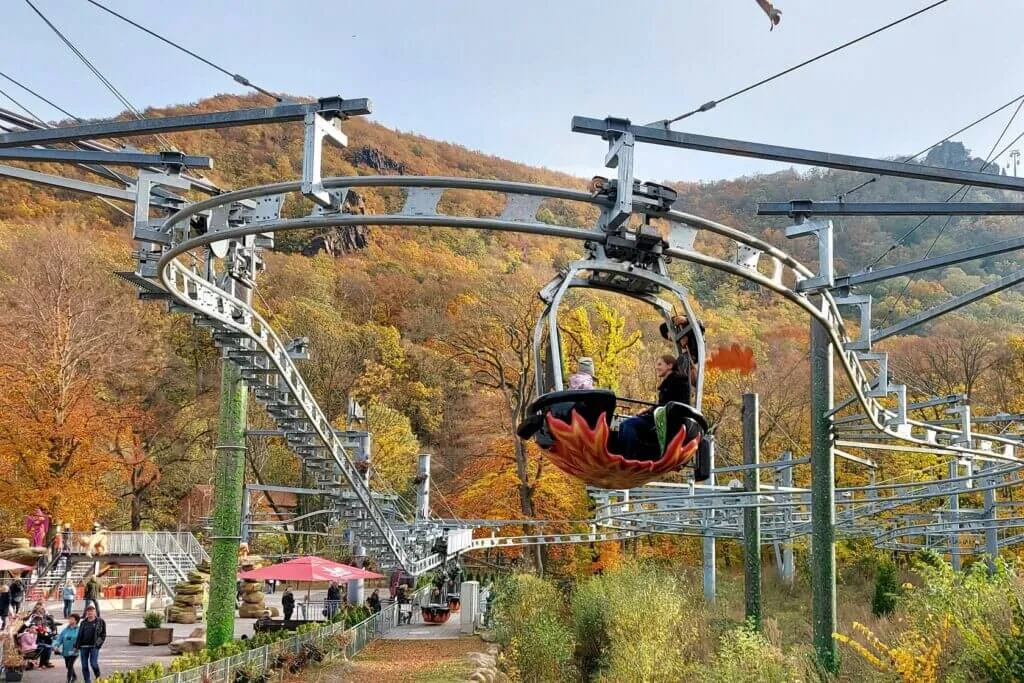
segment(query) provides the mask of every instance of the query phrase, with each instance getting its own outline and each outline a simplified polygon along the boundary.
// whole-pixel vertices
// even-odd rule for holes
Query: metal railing
[[[196,566],[204,559],[208,559],[208,555],[196,538],[190,532],[150,531],[127,531],[123,532],[108,532],[106,554],[115,555],[150,554],[157,553],[178,556],[188,556]]]
[[[346,634],[344,649],[345,656],[351,659],[376,638],[388,632],[397,625],[398,605],[392,603],[358,624],[346,629],[344,623],[330,624],[311,632],[296,635],[233,656],[156,679],[153,683],[233,683],[235,671],[252,666],[262,671],[270,669],[281,655],[300,653],[307,644],[315,645],[322,652],[324,642],[342,633]],[[324,663],[340,654],[341,650],[324,654]]]

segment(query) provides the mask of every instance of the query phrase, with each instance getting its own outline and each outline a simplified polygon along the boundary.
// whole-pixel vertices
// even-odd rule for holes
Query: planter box
[[[129,644],[134,645],[165,645],[171,642],[173,635],[173,629],[169,628],[156,628],[152,629],[143,627],[129,629]]]

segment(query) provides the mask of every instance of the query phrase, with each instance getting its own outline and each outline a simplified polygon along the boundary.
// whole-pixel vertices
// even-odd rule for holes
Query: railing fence
[[[311,632],[300,634],[223,659],[157,679],[154,683],[233,683],[235,671],[252,665],[262,671],[267,671],[278,657],[286,653],[299,654],[307,643],[319,644],[341,633],[347,633],[344,651],[347,658],[351,659],[376,638],[392,630],[398,623],[398,603],[392,603],[363,621],[347,629],[343,623],[330,624]],[[413,597],[418,600],[429,588],[415,592]],[[340,653],[336,652],[329,655],[325,652],[325,660]]]

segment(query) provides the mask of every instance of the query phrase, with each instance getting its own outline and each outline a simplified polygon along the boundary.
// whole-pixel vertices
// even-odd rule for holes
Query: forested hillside
[[[518,235],[448,230],[373,228],[361,233],[300,232],[280,235],[260,284],[259,305],[281,336],[309,336],[311,357],[302,370],[329,417],[343,426],[349,397],[366,403],[378,485],[408,495],[418,451],[434,452],[438,512],[474,517],[574,519],[587,516],[584,490],[513,439],[516,411],[529,397],[518,380],[530,371],[528,338],[539,308],[536,293],[558,267],[580,253],[578,244]],[[110,274],[131,264],[128,219],[98,201],[3,180],[0,184],[0,438],[0,466],[13,483],[0,514],[0,532],[13,531],[37,504],[80,527],[100,518],[115,528],[175,526],[180,501],[195,485],[210,483],[216,422],[217,354],[205,332],[154,305],[136,301],[133,288]],[[749,388],[761,393],[763,453],[770,459],[783,449],[804,450],[807,442],[807,320],[796,308],[720,274],[676,264],[675,275],[693,289],[713,347],[737,341],[754,346],[760,368],[750,376],[710,372],[705,411],[718,426],[721,459],[736,460],[740,395]],[[1024,377],[1024,302],[1016,292],[1003,292],[934,327],[927,336],[895,340],[895,365],[916,394],[970,390],[976,412],[1021,409],[1017,388]],[[344,123],[351,147],[325,153],[325,174],[436,174],[505,179],[583,188],[587,180],[511,162],[360,120]],[[595,356],[602,383],[643,398],[654,394],[653,357],[664,351],[652,315],[610,297],[576,297],[563,319],[570,353]],[[809,263],[815,261],[810,242],[784,240],[785,220],[756,218],[752,209],[758,200],[830,199],[867,180],[853,173],[786,172],[707,184],[678,184],[687,212],[751,229]],[[886,253],[881,265],[1019,235],[1016,219],[933,219],[907,237],[904,246],[887,252],[917,219],[839,221],[837,259],[841,273],[859,269]],[[296,178],[301,168],[301,126],[285,124],[169,135],[178,148],[215,157],[211,179],[227,189]],[[876,318],[895,318],[976,287],[1018,267],[1018,260],[1006,255],[937,272],[914,282],[892,281],[876,289]],[[280,442],[250,438],[249,477],[267,483],[298,482],[297,463]],[[956,187],[882,178],[850,196],[859,200],[944,200]],[[258,97],[219,96],[190,106],[151,110],[150,116],[262,105]],[[500,200],[455,194],[456,209],[501,211]],[[979,168],[981,163],[947,144],[939,160]],[[568,213],[556,219],[583,226],[592,216]],[[902,460],[884,465],[891,474],[921,464]],[[369,192],[360,198],[371,209],[389,200]],[[251,407],[252,426],[269,423],[259,406]],[[1001,198],[998,193],[971,191],[970,199]]]

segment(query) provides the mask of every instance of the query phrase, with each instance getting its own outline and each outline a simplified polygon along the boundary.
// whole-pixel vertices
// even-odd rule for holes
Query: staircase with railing
[[[76,546],[54,560],[32,583],[30,589],[36,595],[49,596],[55,586],[68,581],[76,584],[82,582],[90,573],[94,562],[114,558],[139,557],[150,569],[152,574],[168,593],[173,593],[175,583],[186,580],[188,572],[194,570],[202,561],[210,559],[197,539],[189,532],[146,531],[108,532],[106,540],[91,557],[86,555],[82,547]]]

